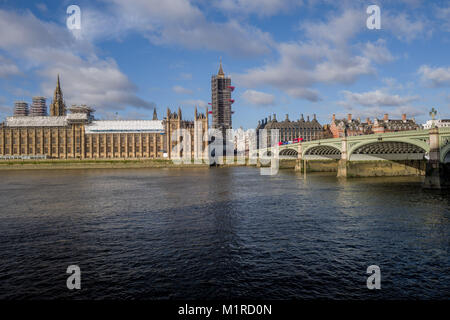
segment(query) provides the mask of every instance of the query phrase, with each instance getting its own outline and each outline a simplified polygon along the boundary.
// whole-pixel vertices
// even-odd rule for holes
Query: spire
[[[153,120],[158,120],[157,115],[156,108],[154,108],[153,115]]]
[[[220,65],[218,73],[218,76],[222,77],[226,76],[225,75],[223,71],[222,62],[222,58],[220,58]]]
[[[53,100],[50,107],[50,115],[53,116],[62,116],[66,115],[66,107],[63,98],[63,96],[60,84],[60,78],[58,73],[57,77],[57,81],[56,88],[55,88]]]
[[[57,85],[56,90],[61,91],[60,88],[60,78],[58,73],[57,78]]]

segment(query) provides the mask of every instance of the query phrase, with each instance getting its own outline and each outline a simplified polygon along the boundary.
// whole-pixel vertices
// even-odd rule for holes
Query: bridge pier
[[[261,162],[259,156],[258,155],[256,166],[258,168],[262,167],[261,166]]]
[[[302,172],[303,163],[301,162],[303,161],[302,156],[302,145],[300,142],[298,145],[298,151],[297,149],[298,155],[296,161],[295,169],[293,170]]]
[[[337,177],[346,177],[348,176],[348,172],[347,147],[347,136],[344,136],[342,139],[341,156],[341,158],[338,163]]]
[[[441,150],[439,140],[439,128],[432,128],[429,132],[429,140],[430,146],[429,159],[426,164],[426,169],[425,178],[423,184],[423,188],[430,189],[437,189],[450,188],[450,170],[449,166],[441,162]]]

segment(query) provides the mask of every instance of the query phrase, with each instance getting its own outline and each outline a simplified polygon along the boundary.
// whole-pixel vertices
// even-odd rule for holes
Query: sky
[[[385,112],[392,118],[400,118],[404,112],[421,124],[430,118],[429,111],[433,106],[438,112],[438,118],[450,118],[450,1],[402,0],[371,1],[291,0],[84,0],[41,1],[0,0],[0,121],[12,114],[14,101],[21,100],[31,103],[32,96],[44,95],[49,105],[59,73],[66,105],[86,104],[95,108],[97,119],[151,119],[155,106],[161,119],[169,106],[172,110],[182,108],[184,118],[192,121],[195,105],[204,111],[211,99],[211,76],[217,73],[221,58],[225,73],[232,78],[234,104],[233,127],[254,128],[259,120],[275,113],[280,121],[288,114],[291,120],[299,119],[300,115],[315,115],[322,124],[329,123],[333,114],[341,118],[350,113],[356,118],[382,118]],[[379,5],[381,29],[368,29],[367,20],[371,15],[366,12],[369,5]],[[66,11],[71,4],[80,7],[80,29],[69,29],[66,22],[74,17]]]

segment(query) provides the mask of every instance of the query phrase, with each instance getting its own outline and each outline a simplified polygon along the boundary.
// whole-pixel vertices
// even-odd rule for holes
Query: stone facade
[[[162,120],[139,120],[133,121],[119,120],[111,121],[93,120],[88,109],[84,107],[76,107],[71,109],[72,113],[66,116],[22,117],[8,117],[5,122],[0,125],[0,156],[23,157],[43,157],[53,159],[97,159],[120,158],[170,158],[176,156],[182,156],[182,149],[178,155],[173,155],[172,150],[179,140],[172,141],[171,134],[178,129],[187,129],[191,135],[191,155],[201,156],[201,150],[207,146],[207,142],[203,142],[203,137],[208,125],[206,115],[197,113],[194,121],[182,120],[180,110],[176,114],[167,109],[167,116]]]
[[[368,118],[366,118],[365,122],[360,119],[353,119],[351,114],[348,114],[347,119],[337,119],[333,113],[332,121],[328,127],[333,138],[343,137],[344,135],[348,136],[367,135],[367,134],[380,133],[395,132],[421,129],[421,126],[415,122],[414,118],[410,119],[406,119],[406,114],[402,114],[402,119],[389,119],[388,114],[385,114],[382,120],[375,118],[373,122]]]
[[[446,127],[450,127],[450,119],[439,119],[435,120],[428,120],[423,126],[424,129],[430,129],[433,127],[441,128]]]
[[[155,109],[153,115],[153,120],[95,120],[92,114],[94,110],[84,105],[80,106],[72,106],[67,116],[58,76],[57,85],[52,103],[50,116],[17,116],[7,117],[5,122],[0,124],[0,157],[4,159],[13,158],[85,159],[132,158],[165,158],[182,157],[184,150],[180,149],[176,154],[172,154],[175,146],[182,141],[182,137],[171,137],[178,129],[186,129],[191,136],[191,157],[202,158],[202,152],[207,146],[207,142],[203,142],[208,126],[207,108],[205,114],[198,113],[196,108],[194,121],[187,121],[182,119],[181,109],[176,113],[167,108],[167,116],[162,120],[158,120]]]
[[[269,119],[266,118],[260,121],[258,121],[258,125],[256,129],[259,144],[259,129],[267,129],[268,139],[269,145],[274,145],[270,140],[270,130],[275,129],[279,129],[279,138],[277,142],[292,141],[295,139],[303,139],[303,141],[308,141],[312,140],[321,139],[324,137],[324,130],[321,124],[317,120],[315,114],[311,121],[308,115],[306,122],[302,114],[300,119],[296,121],[290,121],[287,113],[284,121],[278,121],[276,118],[276,114],[274,114],[273,117],[269,116]]]

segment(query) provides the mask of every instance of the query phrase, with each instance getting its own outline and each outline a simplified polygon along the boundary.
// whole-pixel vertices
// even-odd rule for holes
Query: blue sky
[[[0,120],[12,114],[14,100],[31,101],[32,95],[43,95],[51,99],[57,74],[61,75],[62,87],[67,104],[87,104],[94,107],[98,118],[146,119],[151,117],[155,105],[160,116],[169,107],[176,110],[181,105],[185,119],[192,119],[195,105],[205,107],[210,100],[210,75],[217,73],[220,56],[226,73],[231,76],[235,86],[233,127],[255,128],[258,120],[274,113],[282,120],[288,112],[291,120],[316,113],[320,123],[328,123],[333,113],[342,118],[349,112],[356,117],[382,117],[385,112],[393,118],[399,118],[403,112],[421,122],[427,121],[430,108],[435,106],[441,118],[450,118],[450,1],[401,0],[397,1],[259,0],[180,0],[18,1],[0,0]],[[70,31],[66,25],[66,8],[74,3],[81,8],[81,30]],[[366,7],[375,3],[381,8],[381,30],[368,30]]]

